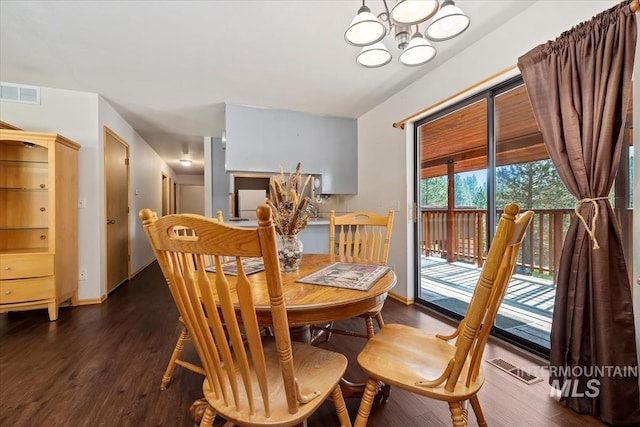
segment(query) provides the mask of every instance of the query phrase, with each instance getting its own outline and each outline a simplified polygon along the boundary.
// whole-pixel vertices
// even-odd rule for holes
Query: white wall
[[[41,88],[41,105],[24,104],[0,101],[0,120],[4,121],[25,130],[32,131],[58,133],[82,145],[78,153],[79,197],[87,199],[87,208],[79,210],[79,267],[87,269],[88,275],[86,281],[79,281],[78,295],[80,300],[100,297],[101,279],[101,251],[95,243],[101,241],[101,228],[98,219],[102,213],[102,151],[98,128],[98,94],[46,88]]]
[[[80,300],[96,300],[105,294],[104,253],[104,217],[103,138],[103,126],[107,126],[130,145],[130,186],[131,268],[133,273],[154,259],[154,255],[148,243],[137,214],[142,207],[161,210],[161,170],[174,178],[174,173],[147,144],[99,94],[56,89],[41,87],[41,105],[24,104],[0,101],[0,119],[25,130],[58,133],[80,144],[78,165],[79,181],[79,197],[86,199],[86,208],[79,210],[79,267],[87,270],[87,280],[79,281],[78,295]],[[148,179],[156,175],[158,180]],[[139,194],[135,195],[136,188]]]
[[[204,185],[179,185],[179,191],[180,197],[178,213],[190,213],[202,215],[205,215],[204,202]]]
[[[204,184],[204,175],[193,175],[179,174],[176,178],[176,183],[179,185],[192,185],[203,186]]]
[[[395,200],[400,200],[401,211],[397,213],[394,225],[389,263],[395,265],[399,283],[391,292],[409,300],[414,300],[413,224],[409,222],[408,204],[413,202],[412,190],[413,182],[413,131],[410,125],[403,131],[391,127],[393,123],[461,91],[501,71],[516,65],[518,57],[537,45],[555,38],[565,31],[618,3],[617,1],[581,1],[578,8],[575,1],[539,1],[485,37],[470,44],[467,49],[358,119],[358,181],[359,185],[358,194],[348,201],[350,208],[365,208],[373,206],[391,207]],[[363,78],[374,70],[362,69]]]

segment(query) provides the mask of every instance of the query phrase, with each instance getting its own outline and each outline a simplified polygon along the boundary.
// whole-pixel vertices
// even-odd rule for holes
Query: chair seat
[[[305,404],[300,404],[297,413],[291,415],[288,410],[283,382],[275,340],[270,337],[264,337],[263,342],[269,388],[269,398],[271,405],[271,416],[266,418],[262,409],[262,399],[256,381],[251,381],[255,386],[253,392],[257,407],[254,415],[249,415],[249,408],[245,398],[244,385],[239,384],[241,402],[240,409],[235,408],[233,404],[226,405],[221,397],[217,398],[209,386],[209,382],[205,379],[203,386],[205,397],[209,403],[218,414],[229,421],[244,425],[248,422],[252,425],[271,425],[286,426],[300,424],[324,402],[335,389],[346,370],[348,361],[344,355],[315,347],[305,343],[292,342],[294,370],[302,394],[307,396],[317,391],[318,395]],[[233,399],[230,388],[227,387],[227,395],[231,403]],[[255,378],[255,372],[252,368],[250,375]],[[238,372],[237,379],[242,378]]]
[[[361,367],[370,377],[375,378],[389,385],[394,386],[425,396],[445,401],[458,401],[465,400],[474,395],[480,388],[484,380],[484,374],[481,366],[476,379],[469,387],[465,386],[468,369],[468,362],[464,367],[453,392],[446,391],[444,387],[446,382],[434,387],[416,385],[417,381],[434,380],[442,374],[457,350],[453,344],[416,328],[397,324],[386,324],[375,336],[369,339],[363,350],[358,356],[357,361]]]

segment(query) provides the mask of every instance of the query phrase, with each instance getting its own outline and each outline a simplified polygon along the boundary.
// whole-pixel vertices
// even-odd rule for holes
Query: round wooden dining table
[[[391,269],[381,277],[366,291],[303,283],[297,282],[298,279],[337,262],[371,264],[358,259],[334,255],[305,253],[302,258],[299,270],[294,272],[282,272],[283,291],[291,336],[294,340],[311,343],[310,324],[325,324],[340,320],[347,319],[366,313],[384,302],[390,289],[394,287],[397,281],[395,273]],[[272,326],[271,309],[265,274],[261,271],[247,275],[250,282],[255,285],[251,287],[258,322],[262,326]],[[351,382],[343,378],[340,385],[345,398],[362,396],[365,384]],[[237,298],[235,277],[227,275],[232,301],[237,305]],[[203,413],[207,404],[204,399],[200,399],[191,406],[192,413]],[[214,281],[216,273],[208,273]]]
[[[391,269],[373,284],[371,288],[365,291],[296,282],[298,279],[336,262],[357,263],[367,263],[355,258],[345,257],[323,254],[305,254],[302,258],[299,270],[294,272],[282,272],[283,290],[289,325],[291,327],[302,327],[315,324],[321,324],[351,318],[367,312],[383,303],[387,297],[388,291],[394,287],[397,281],[395,273]],[[257,272],[247,276],[252,285],[252,294],[257,313],[258,323],[263,326],[268,326],[272,325],[269,297],[264,272]],[[234,277],[227,276],[230,286],[232,299],[237,302]]]

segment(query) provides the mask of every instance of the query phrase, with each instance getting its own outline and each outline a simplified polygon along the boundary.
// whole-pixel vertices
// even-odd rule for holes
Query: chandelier
[[[428,41],[444,41],[455,37],[465,31],[470,24],[470,20],[452,0],[444,0],[440,6],[438,0],[397,0],[392,8],[388,8],[386,0],[383,0],[385,10],[376,17],[366,5],[364,0],[362,6],[346,31],[344,36],[347,43],[362,48],[356,59],[359,64],[368,68],[374,68],[383,66],[389,63],[393,57],[382,41],[389,34],[393,33],[398,47],[402,52],[398,60],[403,64],[409,66],[418,66],[426,63],[435,57],[437,50]],[[423,35],[419,32],[419,24],[429,20]]]

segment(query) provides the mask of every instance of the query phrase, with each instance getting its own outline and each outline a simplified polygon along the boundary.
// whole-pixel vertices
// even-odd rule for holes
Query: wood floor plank
[[[201,397],[202,377],[178,366],[166,391],[160,391],[160,380],[180,330],[177,312],[160,271],[155,262],[112,293],[103,304],[60,309],[59,320],[49,323],[46,310],[19,312],[0,315],[0,426],[18,427],[39,425],[58,426],[153,426],[188,427],[194,425],[188,409],[192,402]],[[572,426],[603,426],[596,418],[577,414],[550,398],[546,381],[529,386],[485,363],[486,382],[479,395],[488,424],[493,427]],[[373,407],[369,423],[371,427],[450,426],[448,405],[392,388],[390,401],[385,405]],[[383,311],[386,323],[403,323],[441,333],[450,333],[453,323],[419,306],[407,306],[388,298]],[[366,379],[354,359],[365,343],[363,339],[335,335],[323,346],[345,353],[351,360],[346,377],[357,382]],[[492,340],[486,351],[486,358],[502,357],[522,367],[542,366],[540,360]],[[308,427],[324,427],[338,424],[332,404],[327,401],[309,420]],[[364,331],[364,320],[351,318],[338,326]],[[347,408],[353,421],[357,412],[360,399],[347,399]],[[197,364],[197,355],[189,342],[183,353],[183,358]],[[224,420],[216,420],[215,427],[221,426]],[[471,414],[470,425],[475,425],[475,418]]]

